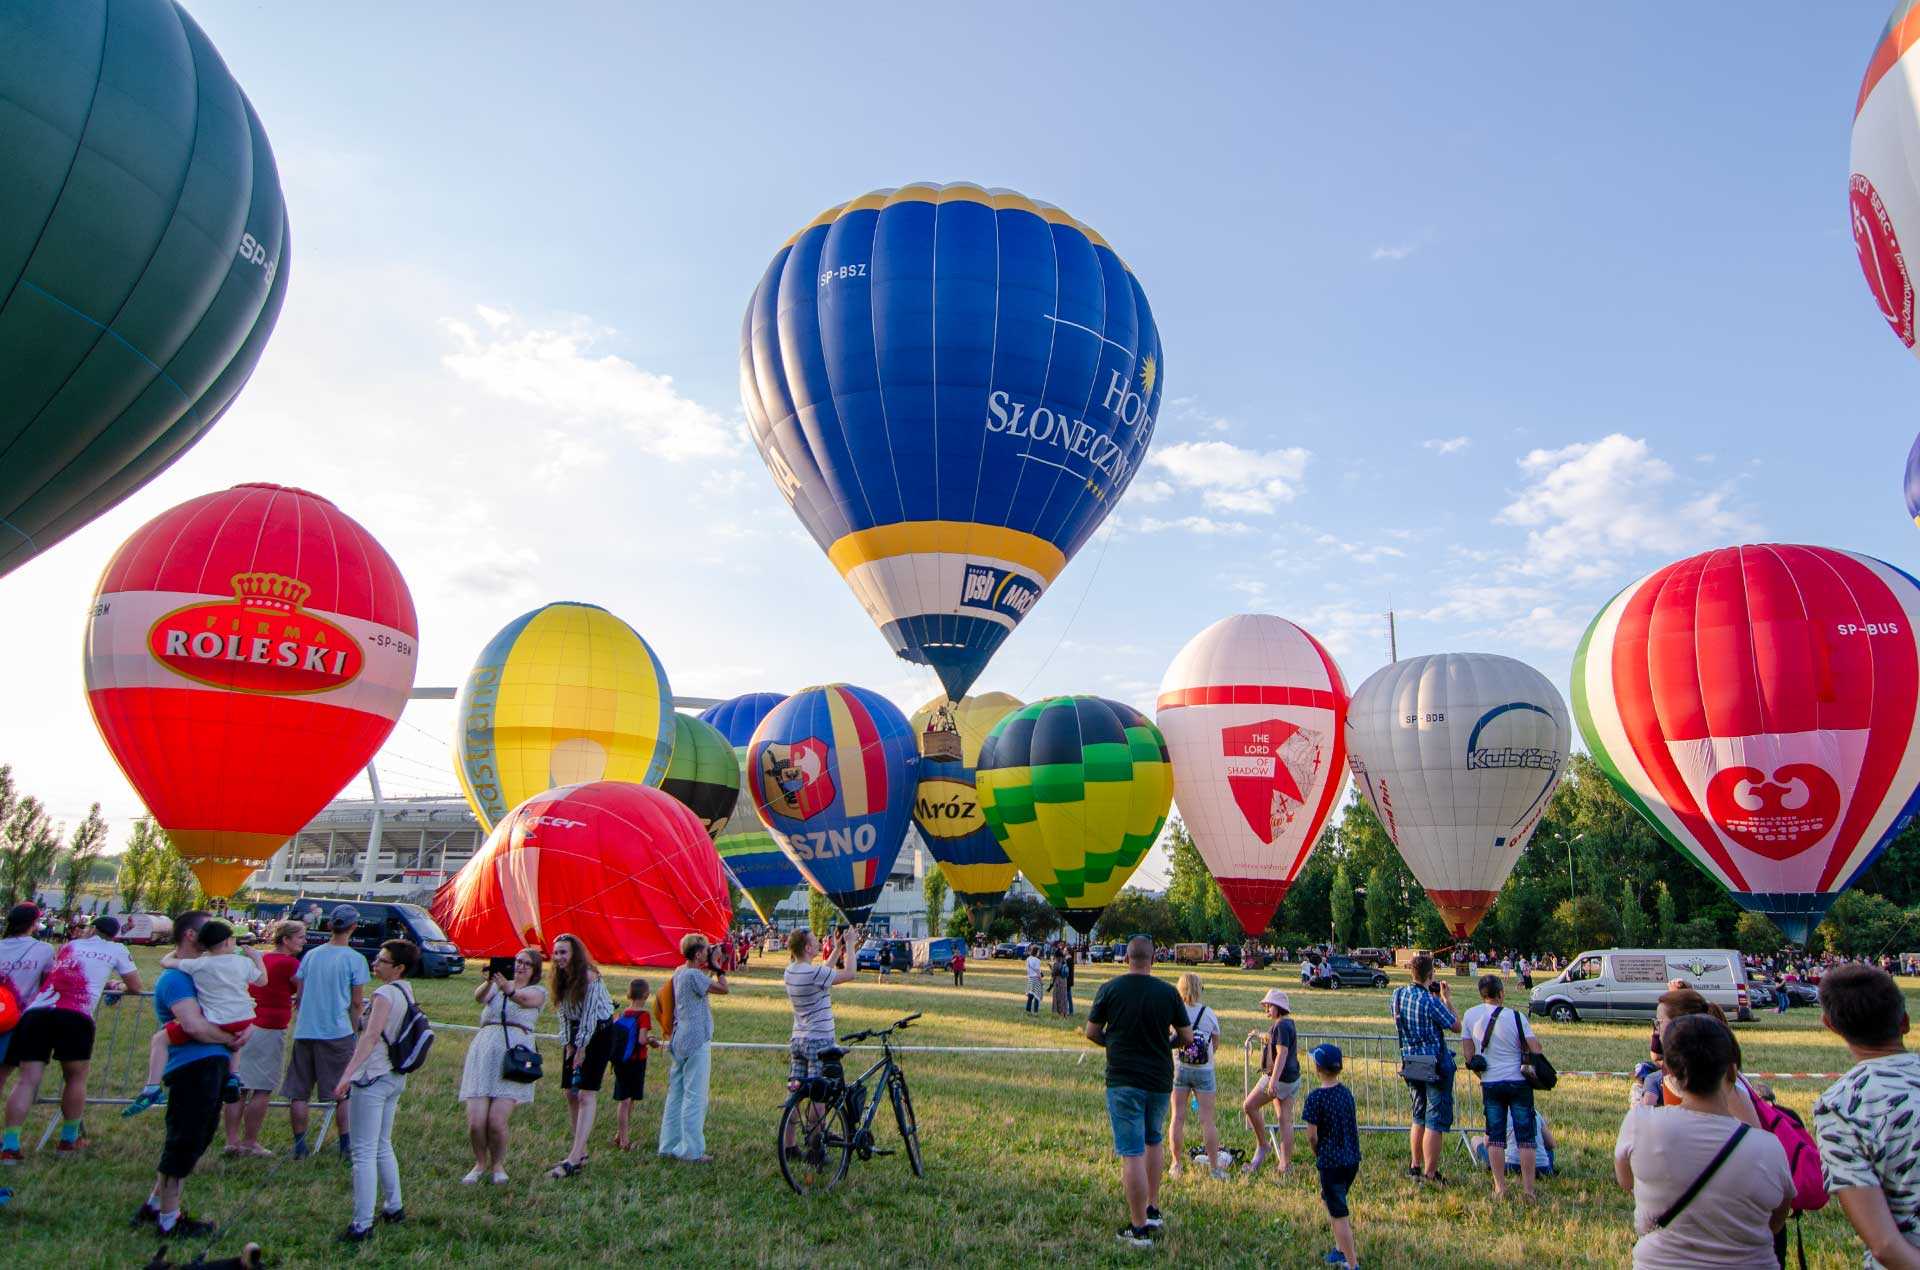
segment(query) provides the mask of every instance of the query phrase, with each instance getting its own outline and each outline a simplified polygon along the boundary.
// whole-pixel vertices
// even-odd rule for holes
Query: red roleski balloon
[[[365,529],[321,496],[270,484],[248,484],[185,502],[144,525],[116,552],[101,578],[88,622],[84,667],[89,703],[102,736],[127,777],[209,893],[227,896],[338,794],[387,739],[411,692],[417,660],[417,624],[409,591],[393,561]]]
[[[603,781],[550,790],[531,797],[507,814],[475,856],[438,891],[432,906],[433,915],[463,952],[473,956],[506,956],[529,944],[547,950],[556,936],[567,932],[579,937],[596,960],[612,964],[664,966],[680,964],[680,939],[694,931],[718,942],[730,928],[731,908],[720,861],[702,821],[678,800],[658,789],[627,782]]]

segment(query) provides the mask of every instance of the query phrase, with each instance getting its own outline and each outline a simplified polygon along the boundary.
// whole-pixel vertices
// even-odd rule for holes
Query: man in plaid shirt
[[[1453,1055],[1445,1040],[1445,1032],[1460,1032],[1460,1020],[1452,1008],[1448,984],[1433,981],[1433,955],[1424,952],[1414,955],[1410,967],[1414,984],[1396,989],[1390,998],[1403,1058],[1419,1055],[1433,1056],[1438,1068],[1432,1081],[1406,1080],[1411,1092],[1410,1157],[1409,1175],[1433,1183],[1445,1182],[1437,1170],[1444,1139],[1452,1127],[1454,1111],[1453,1081],[1456,1069]]]

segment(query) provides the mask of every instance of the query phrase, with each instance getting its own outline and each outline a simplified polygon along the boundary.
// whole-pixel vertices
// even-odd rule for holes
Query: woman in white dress
[[[533,1031],[548,994],[539,982],[543,960],[540,950],[528,946],[516,954],[512,980],[491,972],[475,991],[475,1000],[482,1003],[481,1025],[466,1053],[459,1096],[467,1108],[469,1135],[475,1164],[461,1180],[469,1186],[489,1177],[496,1186],[509,1181],[504,1166],[509,1140],[509,1120],[514,1107],[532,1100],[535,1085],[505,1080],[502,1074],[503,1062],[510,1045],[534,1045]]]

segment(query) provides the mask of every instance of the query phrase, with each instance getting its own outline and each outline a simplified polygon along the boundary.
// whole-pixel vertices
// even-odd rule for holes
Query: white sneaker
[[[460,1180],[462,1185],[472,1186],[481,1181],[485,1173],[483,1168],[476,1166],[465,1174]]]
[[[492,1173],[491,1178],[492,1184],[498,1186],[507,1184],[509,1180],[508,1175],[503,1171],[496,1170]]]

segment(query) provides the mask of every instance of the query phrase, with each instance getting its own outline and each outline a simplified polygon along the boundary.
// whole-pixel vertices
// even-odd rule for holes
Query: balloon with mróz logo
[[[742,790],[715,842],[723,867],[764,922],[771,923],[775,908],[806,881],[761,821],[746,782],[746,755],[755,727],[787,697],[781,693],[757,692],[730,698],[704,710],[698,718],[718,731],[731,747]]]
[[[416,618],[409,591],[393,561],[365,529],[323,497],[271,484],[248,484],[191,500],[158,516],[133,534],[112,557],[99,583],[87,625],[84,671],[89,704],[103,738],[137,793],[210,895],[227,896],[307,823],[369,762],[394,727],[412,688],[417,660]]]
[[[275,327],[290,276],[288,214],[272,149],[253,107],[202,30],[174,0],[8,0],[0,5],[0,345],[0,578],[127,498],[180,457],[223,417],[249,379]]]
[[[1550,680],[1529,665],[1500,655],[1448,653],[1411,658],[1382,667],[1354,691],[1347,712],[1347,757],[1355,779],[1405,861],[1457,939],[1466,939],[1487,913],[1526,846],[1564,773],[1572,731],[1565,701]]]
[[[1344,733],[1348,691],[1333,657],[1306,631],[1277,615],[1241,614],[1220,620],[1191,639],[1171,663],[1160,688],[1156,716],[1172,756],[1176,800],[1185,828],[1248,936],[1263,933],[1312,851],[1348,777]]]
[[[1017,193],[965,184],[918,183],[863,195],[817,215],[778,251],[751,298],[741,326],[741,384],[750,432],[781,493],[900,658],[934,668],[951,699],[962,699],[986,663],[1116,504],[1145,458],[1162,394],[1164,365],[1156,326],[1139,281],[1098,234],[1060,210]]]
[[[944,694],[922,705],[909,719],[921,751],[920,778],[915,794],[914,817],[922,838],[960,903],[977,911],[998,903],[1019,873],[986,823],[975,784],[975,771],[983,744],[997,722],[1024,704],[1008,694],[995,692],[968,696],[955,707]],[[952,725],[960,747],[958,757],[945,757],[929,751],[928,730],[937,718]]]
[[[892,869],[910,825],[919,759],[906,717],[889,700],[869,690],[843,683],[802,689],[768,713],[755,730],[747,753],[747,781],[758,815],[798,870],[853,923],[864,923]]]
[[[1763,544],[1716,549],[1669,565],[1632,584],[1599,612],[1582,641],[1573,668],[1573,703],[1586,744],[1609,779],[1671,846],[1726,887],[1738,905],[1769,917],[1794,941],[1804,943],[1838,894],[1860,877],[1920,805],[1920,649],[1916,645],[1920,587],[1901,569],[1864,555],[1814,546]]]
[[[663,790],[622,781],[602,781],[544,791],[510,810],[464,867],[438,891],[432,903],[433,916],[465,954],[478,957],[507,956],[528,945],[548,950],[562,933],[577,935],[597,962],[636,966],[681,965],[680,940],[691,932],[718,943],[730,928],[731,914],[725,880],[705,827],[694,812]]]
[[[974,779],[986,821],[1012,861],[1064,919],[1085,936],[1155,843],[1172,802],[1173,781],[1167,745],[1158,727],[1129,705],[1092,696],[1057,696],[1038,701],[1002,718],[982,748]]]

